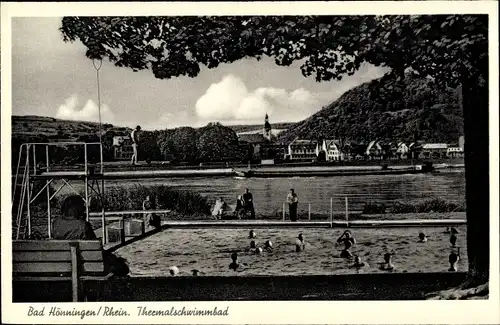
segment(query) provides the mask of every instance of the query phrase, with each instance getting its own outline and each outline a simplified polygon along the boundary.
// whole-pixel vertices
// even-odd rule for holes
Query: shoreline
[[[400,166],[388,166],[386,169],[381,166],[322,166],[292,167],[270,166],[238,170],[234,168],[210,168],[188,169],[154,169],[150,166],[124,167],[124,169],[104,170],[103,173],[92,171],[86,176],[90,179],[103,179],[107,180],[130,179],[157,178],[224,177],[263,178],[306,177],[360,176],[371,175],[394,175],[438,173],[450,171],[460,171],[464,169],[464,165],[459,164],[455,165],[444,164],[435,166],[432,169],[417,165],[415,166],[404,165]],[[49,172],[40,172],[36,175],[30,176],[37,179],[50,179],[59,177],[63,177],[71,179],[81,179],[85,177],[85,171],[81,170],[59,170],[53,169]]]

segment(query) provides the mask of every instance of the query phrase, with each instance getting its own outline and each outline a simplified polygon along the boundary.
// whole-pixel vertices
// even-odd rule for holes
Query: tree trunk
[[[488,117],[489,101],[488,82],[488,67],[482,70],[483,74],[479,78],[469,77],[462,83],[462,98],[464,118],[465,143],[464,147],[465,155],[465,162],[467,215],[467,249],[469,264],[469,278],[467,286],[476,286],[489,280],[489,184],[489,157],[488,150],[489,146]],[[480,78],[484,78],[485,82],[480,82]]]

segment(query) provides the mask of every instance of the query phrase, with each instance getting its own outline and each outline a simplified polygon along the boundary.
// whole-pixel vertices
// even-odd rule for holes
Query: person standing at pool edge
[[[131,160],[131,164],[134,165],[138,164],[138,144],[139,146],[138,132],[142,131],[141,130],[141,127],[138,125],[131,133],[130,137],[131,137],[132,142],[133,154]]]
[[[294,189],[290,189],[290,192],[287,197],[287,202],[289,206],[289,208],[290,220],[295,222],[296,220],[297,222],[297,215],[298,201],[298,197],[296,193],[295,194]]]
[[[256,218],[255,213],[253,201],[253,195],[250,193],[248,188],[246,188],[245,192],[242,197],[243,201],[243,207],[251,213],[251,218],[254,219]]]

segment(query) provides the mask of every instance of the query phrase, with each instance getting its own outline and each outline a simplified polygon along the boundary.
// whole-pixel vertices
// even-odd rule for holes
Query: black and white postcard
[[[492,1],[342,2],[279,2],[121,3],[2,3],[2,321],[8,323],[213,323],[217,324],[312,323],[500,323],[498,237],[498,3]]]

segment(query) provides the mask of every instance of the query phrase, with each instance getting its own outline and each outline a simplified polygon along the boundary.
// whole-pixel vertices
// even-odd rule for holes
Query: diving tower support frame
[[[21,145],[16,173],[14,177],[13,196],[12,203],[14,207],[18,185],[22,186],[19,195],[18,209],[16,215],[16,239],[23,235],[29,238],[32,234],[32,204],[45,190],[46,194],[47,216],[47,231],[49,239],[52,238],[51,223],[52,225],[51,205],[51,201],[63,188],[68,187],[76,194],[82,197],[85,203],[86,215],[87,221],[91,220],[89,210],[92,196],[91,192],[95,193],[101,204],[101,218],[102,226],[106,229],[105,210],[105,193],[104,178],[94,175],[94,167],[89,166],[88,146],[99,146],[99,161],[100,175],[103,175],[103,152],[102,143],[98,142],[53,142],[49,143],[25,143]],[[76,179],[68,177],[63,173],[52,172],[50,178],[42,179],[38,180],[36,176],[43,171],[47,173],[51,171],[49,149],[49,147],[60,147],[77,146],[83,148],[83,170],[80,177]],[[37,160],[37,148],[45,147],[45,166],[41,166],[41,161]],[[84,186],[84,194],[80,193],[71,185],[71,181],[83,180]],[[33,191],[35,188],[34,184],[36,181],[45,182],[44,186],[35,193]],[[63,183],[51,194],[51,184],[59,180]],[[25,200],[26,202],[26,220],[23,220]],[[103,242],[107,243],[106,232],[103,232]],[[18,184],[18,177],[22,172],[22,182]],[[23,154],[25,158],[24,167],[21,166]],[[24,229],[23,234],[20,229]]]

